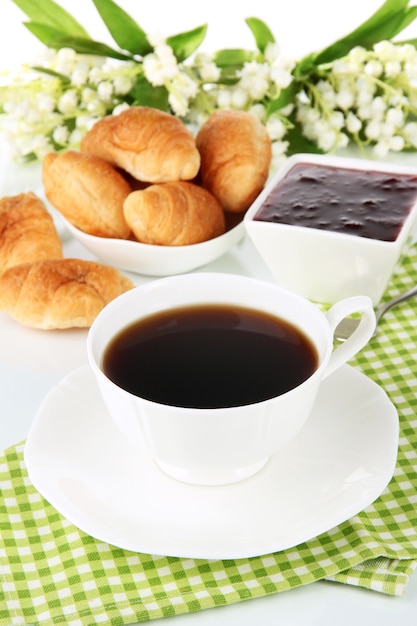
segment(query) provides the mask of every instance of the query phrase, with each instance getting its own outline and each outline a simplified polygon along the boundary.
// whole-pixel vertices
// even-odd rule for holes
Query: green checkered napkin
[[[401,425],[399,456],[394,476],[382,495],[362,513],[317,538],[285,551],[249,559],[213,561],[160,557],[126,551],[96,540],[80,531],[60,515],[30,484],[23,461],[23,443],[6,450],[0,460],[0,626],[64,624],[70,626],[97,624],[116,626],[194,611],[275,593],[322,579],[337,581],[393,595],[403,595],[410,575],[417,564],[417,417],[415,410],[417,395],[417,364],[415,358],[417,342],[417,300],[410,300],[388,313],[381,323],[379,333],[356,359],[355,365],[384,388],[398,409]],[[417,247],[404,259],[386,294],[387,298],[413,286],[417,276]]]

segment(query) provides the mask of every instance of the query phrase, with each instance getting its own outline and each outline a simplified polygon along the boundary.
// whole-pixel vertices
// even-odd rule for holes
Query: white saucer
[[[39,410],[27,439],[24,455],[30,479],[39,492],[62,514],[80,529],[98,539],[128,550],[170,556],[210,559],[236,559],[265,554],[289,548],[326,531],[358,513],[377,498],[389,482],[395,467],[398,442],[398,418],[396,410],[380,387],[350,366],[344,366],[324,382],[315,410],[301,433],[285,451],[276,456],[255,476],[239,483],[221,487],[199,487],[178,482],[163,473],[144,450],[139,452],[118,432],[107,412],[88,365],[69,375],[49,393]]]

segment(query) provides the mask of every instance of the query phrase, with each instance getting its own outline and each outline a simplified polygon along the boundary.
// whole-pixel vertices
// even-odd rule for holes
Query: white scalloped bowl
[[[65,224],[72,235],[90,252],[107,264],[135,273],[150,276],[166,276],[186,273],[212,262],[225,254],[246,235],[243,220],[228,229],[224,234],[212,239],[200,243],[183,246],[167,246],[146,244],[130,240],[114,239],[94,236],[83,232],[63,218]]]

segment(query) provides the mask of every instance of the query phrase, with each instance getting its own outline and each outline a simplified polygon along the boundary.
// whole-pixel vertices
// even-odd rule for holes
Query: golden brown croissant
[[[218,199],[224,210],[234,212],[241,212],[246,210],[263,188],[268,176],[272,153],[270,139],[266,129],[258,119],[251,113],[233,110],[222,110],[214,112],[200,129],[196,138],[196,143],[201,155],[201,163],[200,174],[202,185],[206,188]]]
[[[62,244],[51,216],[43,203],[34,193],[29,192],[13,196],[3,197],[0,201],[0,274],[12,266],[48,258],[62,258]]]
[[[111,115],[97,121],[81,142],[81,152],[94,154],[125,170],[138,180],[151,183],[179,180],[191,180],[197,175],[200,164],[200,156],[195,144],[195,139],[182,121],[172,115],[154,108],[137,106],[126,110],[118,115]]]
[[[192,183],[183,181],[178,181],[155,185],[152,185],[141,191],[134,191],[127,198],[124,204],[125,218],[137,239],[144,243],[176,246],[197,243],[216,237],[225,231],[225,217],[222,208],[216,199],[206,190]]]
[[[107,162],[97,157],[70,150],[62,153],[50,153],[44,158],[42,177],[46,196],[51,203],[68,221],[81,230],[90,234],[103,237],[127,239],[130,235],[130,230],[125,221],[123,214],[123,202],[131,190],[130,186],[123,176]]]
[[[24,264],[10,268],[0,278],[0,309],[6,312],[19,322],[27,326],[45,330],[52,329],[64,329],[74,327],[89,327],[102,308],[113,299],[134,286],[132,282],[113,268],[95,262],[76,259],[60,259],[58,260],[47,260]]]

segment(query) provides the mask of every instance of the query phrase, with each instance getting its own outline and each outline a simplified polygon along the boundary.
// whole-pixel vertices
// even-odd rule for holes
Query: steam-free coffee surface
[[[305,335],[292,325],[273,316],[249,309],[217,305],[181,308],[165,311],[139,321],[122,330],[111,342],[107,348],[103,359],[103,370],[112,381],[131,393],[156,402],[184,407],[209,408],[236,406],[258,402],[286,392],[306,380],[314,371],[317,365],[316,349]]]
[[[294,326],[276,317],[250,309],[219,305],[206,305],[168,310],[143,319],[123,329],[109,344],[103,357],[103,372],[119,386],[133,394],[159,403],[182,407],[211,408],[238,406],[258,402],[281,394],[295,387],[307,379],[317,367],[317,352],[310,340]]]

